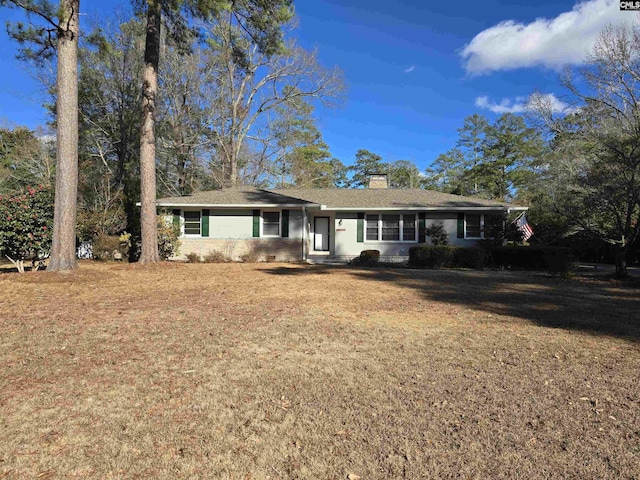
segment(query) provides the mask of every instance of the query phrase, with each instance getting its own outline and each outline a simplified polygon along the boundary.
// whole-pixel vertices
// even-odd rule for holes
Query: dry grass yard
[[[539,274],[314,267],[279,264],[161,264],[152,266],[85,263],[73,274],[0,274],[0,478],[98,478],[345,479],[508,478],[640,479],[640,290],[602,280],[552,278]]]

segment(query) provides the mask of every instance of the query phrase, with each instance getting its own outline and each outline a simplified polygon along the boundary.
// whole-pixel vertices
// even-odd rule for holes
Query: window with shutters
[[[416,242],[416,216],[411,214],[399,215],[401,214],[368,214],[365,216],[366,224],[366,241],[399,242]]]
[[[476,239],[482,238],[483,215],[479,214],[465,214],[465,238]]]
[[[280,211],[274,212],[263,212],[262,217],[262,235],[266,237],[279,237],[281,233],[280,232],[281,223],[280,222]]]
[[[201,235],[201,211],[184,211],[184,235],[193,235],[197,236]]]

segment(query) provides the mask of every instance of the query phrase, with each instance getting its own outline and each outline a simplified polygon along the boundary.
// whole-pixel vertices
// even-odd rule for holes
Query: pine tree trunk
[[[160,49],[161,8],[158,0],[149,0],[147,20],[145,52],[142,93],[142,106],[143,118],[141,127],[140,150],[141,204],[141,234],[142,240],[140,262],[145,263],[159,262],[157,232],[156,203],[156,163],[155,122],[156,99],[158,87],[158,72]]]
[[[57,98],[57,158],[52,249],[47,271],[63,271],[77,268],[76,253],[76,230],[78,169],[78,22],[79,0],[61,0],[60,5],[61,17],[58,23],[67,30],[61,30],[58,35]]]

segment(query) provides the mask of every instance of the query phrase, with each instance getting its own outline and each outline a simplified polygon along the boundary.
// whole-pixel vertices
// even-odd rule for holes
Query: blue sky
[[[347,164],[353,163],[356,150],[364,148],[379,154],[385,161],[412,160],[422,171],[439,155],[455,145],[457,131],[466,116],[478,112],[493,120],[500,112],[522,112],[526,107],[527,97],[535,91],[546,96],[559,111],[571,102],[558,83],[558,73],[563,67],[581,65],[602,29],[608,24],[635,21],[636,14],[619,11],[619,0],[589,0],[582,2],[538,0],[429,1],[413,0],[294,0],[301,25],[295,34],[303,46],[318,49],[321,62],[326,66],[338,66],[343,72],[349,89],[347,103],[341,109],[320,112],[320,128],[332,154]],[[0,121],[34,128],[46,121],[42,93],[26,67],[15,59],[16,46],[2,30],[0,38]],[[110,15],[116,5],[130,3],[113,0],[94,2],[83,0],[81,9],[88,14],[80,20]],[[0,8],[0,23],[17,18],[18,12]]]

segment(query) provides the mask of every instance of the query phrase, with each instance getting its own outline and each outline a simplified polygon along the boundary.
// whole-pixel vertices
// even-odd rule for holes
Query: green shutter
[[[173,224],[175,228],[180,229],[180,209],[174,209],[172,210],[173,218]]]
[[[463,213],[458,213],[457,218],[457,238],[464,238],[464,224],[465,214]]]
[[[202,211],[201,222],[201,233],[202,237],[209,237],[209,217],[210,213],[209,209],[203,209]]]
[[[256,238],[260,236],[260,210],[253,210],[253,237]]]
[[[282,224],[281,229],[282,235],[280,235],[284,238],[289,237],[289,210],[284,209],[286,210],[282,210],[282,220],[281,218]]]
[[[418,243],[425,243],[426,241],[426,213],[424,212],[420,212],[419,214],[418,229]]]
[[[364,221],[365,215],[362,211],[357,214],[357,242],[361,243],[364,242]]]

